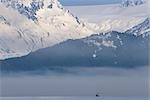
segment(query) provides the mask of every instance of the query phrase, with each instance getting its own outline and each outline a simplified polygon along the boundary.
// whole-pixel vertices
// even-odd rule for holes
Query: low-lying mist
[[[148,75],[148,67],[143,67],[132,69],[124,69],[112,68],[108,68],[102,67],[104,68],[91,67],[89,68],[77,67],[75,68],[66,68],[67,73],[61,73],[53,71],[49,71],[41,72],[40,71],[34,72],[28,72],[10,73],[6,75],[4,73],[1,77],[1,82],[0,80],[1,85],[0,90],[1,90],[0,95],[3,96],[8,96],[6,97],[13,96],[94,96],[98,92],[103,96],[137,96],[141,97],[148,96],[148,82],[149,84]]]

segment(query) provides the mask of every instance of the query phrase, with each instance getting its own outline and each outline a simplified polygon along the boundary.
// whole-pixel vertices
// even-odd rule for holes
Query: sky
[[[119,3],[122,1],[120,0],[59,0],[64,6],[68,6],[79,5],[94,5],[107,4],[115,3]]]

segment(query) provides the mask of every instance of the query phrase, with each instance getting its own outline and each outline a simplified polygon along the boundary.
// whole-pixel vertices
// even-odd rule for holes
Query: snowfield
[[[27,1],[21,0],[4,0],[0,2],[0,60],[14,57],[18,57],[26,55],[39,49],[49,47],[69,39],[78,39],[83,38],[89,36],[93,34],[105,33],[111,31],[125,32],[125,31],[130,29],[135,26],[145,21],[149,16],[148,6],[149,4],[147,3],[140,5],[132,7],[123,7],[119,4],[110,5],[82,6],[68,7],[67,6],[65,10],[62,5],[56,0],[34,0],[36,1],[28,0]],[[145,32],[149,32],[149,30],[142,30]],[[133,35],[139,35],[138,33]]]
[[[70,11],[76,15],[82,20],[86,22],[95,23],[100,27],[100,31],[103,32],[111,30],[121,32],[127,31],[126,30],[131,28],[136,25],[143,22],[145,19],[146,18],[150,16],[150,10],[148,8],[148,4],[149,3],[141,5],[132,7],[123,7],[119,4],[102,5],[86,6],[66,6],[66,8],[70,10]]]

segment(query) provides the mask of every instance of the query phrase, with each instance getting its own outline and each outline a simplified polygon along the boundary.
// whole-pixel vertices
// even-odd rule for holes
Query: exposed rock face
[[[135,6],[139,5],[144,4],[144,0],[122,0],[122,6],[124,7]]]

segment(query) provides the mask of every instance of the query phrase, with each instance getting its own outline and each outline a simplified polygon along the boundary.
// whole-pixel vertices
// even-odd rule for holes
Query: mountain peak
[[[30,19],[35,20],[37,20],[36,15],[37,11],[40,9],[44,8],[44,9],[46,8],[53,9],[51,8],[58,9],[56,8],[63,9],[61,4],[60,4],[58,0],[1,0],[0,2],[6,5],[6,7],[13,7],[11,8],[15,9],[19,11],[19,13],[24,15]]]
[[[122,0],[122,6],[124,7],[135,6],[140,5],[145,3],[145,1],[143,0]]]
[[[0,29],[0,59],[4,59],[14,57],[18,57],[29,54],[29,53],[39,49],[51,46],[66,40],[71,39],[76,39],[91,35],[95,32],[95,30],[82,22],[78,19],[78,17],[73,16],[70,12],[62,7],[58,0],[0,0],[0,17],[0,27],[2,27],[2,29]],[[6,21],[8,21],[9,25]]]

